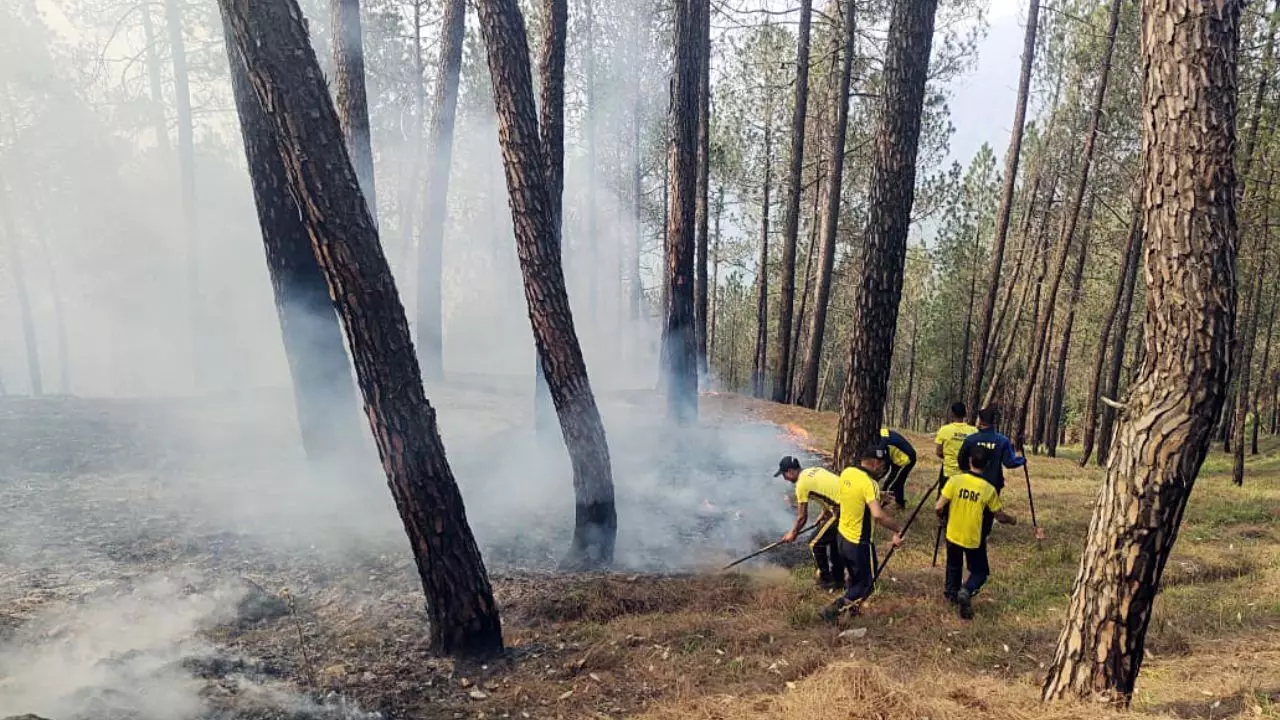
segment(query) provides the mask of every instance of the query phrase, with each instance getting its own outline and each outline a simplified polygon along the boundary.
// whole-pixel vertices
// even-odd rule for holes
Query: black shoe
[[[820,589],[827,591],[835,591],[844,589],[844,585],[842,582],[832,579],[830,580],[820,581],[819,584]]]
[[[954,604],[957,602],[956,593],[952,592],[944,592],[944,598],[948,604]]]
[[[971,601],[972,597],[969,590],[962,588],[957,594],[956,601],[959,606],[960,617],[967,620],[973,618],[973,613]]]

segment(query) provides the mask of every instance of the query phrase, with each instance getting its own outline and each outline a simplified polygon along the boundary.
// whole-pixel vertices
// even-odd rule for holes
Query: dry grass
[[[816,613],[830,597],[811,588],[811,568],[657,579],[602,578],[568,590],[534,594],[509,605],[507,616],[521,618],[508,632],[517,643],[541,642],[552,636],[568,644],[566,674],[533,688],[523,666],[507,677],[541,707],[563,717],[637,716],[649,718],[955,718],[1062,719],[1119,717],[1104,707],[1038,703],[1038,687],[1054,648],[1101,475],[1097,467],[1079,468],[1067,459],[1031,459],[1037,515],[1049,538],[1037,543],[1031,530],[1022,475],[1010,474],[1006,502],[1022,523],[997,529],[992,548],[993,578],[976,603],[976,620],[962,622],[941,599],[942,569],[930,567],[934,524],[926,518],[908,536],[863,616],[834,630],[822,624]],[[1198,482],[1154,615],[1146,661],[1129,718],[1280,718],[1280,464],[1274,443],[1254,462],[1243,491],[1230,485],[1227,464],[1214,457]],[[722,396],[709,396],[703,406],[715,413],[745,412],[759,419],[799,426],[788,433],[819,450],[834,437],[835,416]],[[923,463],[909,483],[909,493],[919,493],[937,474],[931,438],[913,435]],[[838,635],[849,627],[866,629],[860,637]]]

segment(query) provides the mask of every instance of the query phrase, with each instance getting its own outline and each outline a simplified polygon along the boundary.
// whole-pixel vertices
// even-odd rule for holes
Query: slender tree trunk
[[[905,426],[910,424],[912,401],[914,390],[916,368],[917,346],[919,331],[919,324],[918,317],[912,317],[912,332],[909,353],[908,374],[905,395],[903,399],[901,423]]]
[[[1107,355],[1107,347],[1126,298],[1132,298],[1132,291],[1140,261],[1140,253],[1142,242],[1141,222],[1142,212],[1140,198],[1135,198],[1127,245],[1112,305],[1100,329],[1090,387],[1086,401],[1081,454],[1079,461],[1081,467],[1087,464],[1093,450],[1098,422],[1098,407],[1100,394],[1104,389],[1102,385],[1104,363]],[[1127,333],[1127,327],[1121,325],[1117,331],[1121,334]],[[1127,323],[1128,312],[1126,307],[1124,315]]]
[[[965,397],[968,364],[971,353],[972,329],[977,283],[977,269],[980,246],[982,219],[982,210],[980,204],[975,226],[971,251],[972,265],[970,275],[968,298],[962,344],[962,362],[958,397]]]
[[[357,401],[341,327],[324,276],[316,260],[306,222],[290,190],[286,168],[276,145],[272,120],[255,96],[243,55],[234,48],[232,27],[224,27],[231,77],[254,198],[285,351],[293,382],[294,398],[304,450],[315,471],[321,474],[357,474],[363,469],[357,462],[363,458]]]
[[[165,111],[165,105],[162,87],[162,78],[160,58],[157,48],[159,41],[156,34],[149,4],[139,8],[144,38],[149,87],[150,101],[149,111],[161,156],[168,162],[172,152]]]
[[[1259,369],[1259,379],[1252,403],[1254,411],[1254,421],[1251,432],[1250,449],[1250,455],[1259,455],[1258,443],[1259,429],[1262,422],[1263,394],[1267,386],[1273,335],[1277,312],[1277,301],[1273,292],[1263,355]]]
[[[968,383],[967,403],[971,416],[976,416],[983,378],[988,360],[994,310],[998,292],[1006,242],[1015,193],[1030,84],[1034,62],[1038,24],[1039,0],[1029,0],[1018,90],[1009,145],[1006,155],[1000,206],[997,213],[995,234],[989,268],[987,287],[977,335],[976,351]]]
[[[711,266],[709,295],[712,302],[709,310],[708,337],[709,349],[715,346],[717,319],[717,312],[719,304],[717,292],[721,234],[721,222],[724,208],[725,188],[722,183],[718,188],[714,212],[714,238],[711,250]]]
[[[858,314],[851,331],[850,350],[835,449],[836,468],[852,465],[859,451],[879,436],[892,359],[915,185],[917,152],[937,4],[937,0],[900,0],[893,5],[885,54],[883,97],[871,172],[867,228],[855,299]]]
[[[402,175],[402,190],[397,201],[401,238],[400,261],[398,265],[406,275],[412,272],[411,267],[419,198],[418,194],[421,171],[422,158],[424,115],[426,109],[425,84],[425,60],[422,42],[422,10],[426,0],[412,0],[413,60],[414,73],[412,107],[412,125],[407,134],[409,146],[407,162],[407,170]]]
[[[814,296],[813,312],[805,358],[796,403],[807,408],[816,408],[819,374],[835,257],[847,133],[853,56],[856,49],[856,0],[846,0],[840,79],[834,103],[835,119],[831,132],[829,154],[829,173],[821,222],[822,234]],[[911,151],[914,158],[914,146]]]
[[[673,198],[667,220],[669,246],[666,258],[666,274],[670,288],[663,334],[663,355],[669,418],[681,425],[697,420],[697,357],[694,303],[695,227],[697,182],[698,90],[704,59],[700,41],[705,14],[709,12],[708,0],[676,0],[673,75],[671,86],[670,137],[668,164],[672,181],[671,191]]]
[[[1108,84],[1122,0],[1112,0],[1107,37],[1100,73],[1094,95],[1089,128],[1084,139],[1081,163],[1081,174],[1065,219],[1054,271],[1046,299],[1046,311],[1036,330],[1033,347],[1042,347],[1046,342],[1064,268],[1087,189],[1093,155],[1102,114],[1102,109]],[[1015,417],[1013,439],[1016,446],[1022,447],[1024,439],[1027,409],[1030,400],[1035,378],[1039,371],[1039,356],[1033,353],[1033,361]]]
[[[377,206],[374,179],[374,167],[366,90],[360,0],[330,0],[335,76],[335,97],[346,144],[372,217],[377,223]]]
[[[1094,199],[1092,195],[1088,200],[1084,230],[1073,276],[1071,293],[1059,348],[1055,377],[1052,384],[1051,401],[1047,438],[1047,454],[1051,457],[1056,457],[1059,440],[1061,420],[1066,389],[1066,373],[1076,313],[1082,291],[1083,277],[1092,231],[1092,219]]]
[[[1142,0],[1141,36],[1144,74],[1142,112],[1144,227],[1148,243],[1144,275],[1148,282],[1145,327],[1146,354],[1137,380],[1126,397],[1111,459],[1089,529],[1066,620],[1043,691],[1045,699],[1101,696],[1127,705],[1144,656],[1144,642],[1164,568],[1174,544],[1192,487],[1208,450],[1212,425],[1225,395],[1235,304],[1234,259],[1238,234],[1233,199],[1236,105],[1236,70],[1241,5],[1233,0],[1216,4],[1185,0]]]
[[[194,357],[193,366],[195,377],[199,380],[203,378],[205,369],[203,338],[203,298],[200,288],[199,266],[201,245],[197,220],[194,139],[194,132],[189,87],[189,77],[183,31],[181,0],[165,0],[166,26],[171,50],[177,117],[177,129],[180,200],[187,253],[187,286],[191,335],[190,344]]]
[[[633,241],[631,260],[630,318],[634,322],[640,321],[643,290],[641,275],[642,229],[640,218],[642,203],[641,136],[643,112],[643,83],[635,82],[632,86],[632,147],[631,152],[633,196],[632,219]],[[644,51],[648,46],[650,18],[647,11],[648,0],[634,2],[634,19],[632,56],[634,77],[643,77],[646,70]]]
[[[803,345],[807,314],[811,292],[816,280],[814,276],[819,223],[817,222],[818,208],[822,193],[815,188],[809,233],[807,252],[805,256],[804,285],[800,293],[800,303],[793,328],[790,353],[793,360],[791,367],[791,376],[788,380],[789,392],[787,402],[792,404],[799,393],[799,371],[800,349]],[[823,171],[819,168],[816,174],[820,177]]]
[[[662,252],[665,267],[666,258],[670,255],[671,247],[668,220],[671,214],[670,204],[671,194],[671,181],[670,168],[667,163],[663,163],[662,190],[662,216],[663,220],[661,224]],[[670,278],[664,268],[661,277],[659,311],[665,322],[665,318],[670,301]],[[660,384],[665,384],[665,369],[660,375]],[[662,358],[666,357],[664,349]]]
[[[585,261],[588,279],[588,318],[598,319],[600,298],[599,281],[601,270],[596,191],[597,113],[595,91],[595,31],[594,0],[585,0],[583,4],[586,48],[584,53],[585,81],[585,115],[583,123],[586,142],[587,184],[586,201],[587,231]]]
[[[758,266],[756,321],[756,338],[753,377],[753,396],[757,398],[765,398],[768,373],[768,260],[770,205],[772,178],[772,110],[766,102],[766,119],[764,125],[764,182],[763,186],[760,251]]]
[[[497,606],[436,426],[434,410],[426,399],[405,315],[369,209],[344,146],[339,120],[307,35],[302,13],[295,0],[218,0],[234,53],[242,54],[250,85],[274,125],[277,150],[284,162],[289,188],[303,215],[314,252],[346,332],[371,429],[414,555],[427,600],[432,650],[457,655],[486,654],[503,649]]]
[[[804,150],[808,97],[812,0],[801,0],[799,32],[797,46],[797,70],[791,129],[791,152],[787,191],[787,205],[784,216],[783,243],[781,265],[781,290],[773,392],[773,402],[785,403],[790,400],[792,352],[791,345],[795,287],[796,259],[800,219],[804,162]]]
[[[439,76],[435,89],[428,141],[428,164],[418,260],[417,307],[418,355],[427,383],[444,380],[442,283],[443,279],[443,246],[448,213],[448,200],[459,84],[465,28],[465,0],[445,0],[438,66]]]
[[[540,59],[540,114],[537,125],[543,158],[542,167],[546,175],[547,194],[555,247],[561,252],[564,174],[564,104],[565,62],[567,35],[567,0],[542,0],[542,45]],[[546,376],[541,353],[535,352],[535,386],[534,409],[536,434],[543,439],[552,438],[556,424],[553,400]]]
[[[1253,356],[1255,348],[1258,320],[1261,314],[1263,279],[1266,274],[1266,264],[1271,228],[1268,205],[1263,223],[1259,266],[1253,269],[1253,281],[1249,293],[1252,300],[1246,305],[1248,313],[1244,319],[1244,330],[1241,336],[1240,365],[1236,372],[1237,390],[1237,400],[1233,422],[1233,483],[1242,487],[1244,475],[1246,421],[1250,409]]]
[[[43,396],[43,383],[35,325],[27,284],[22,250],[20,246],[20,238],[13,217],[13,212],[8,200],[7,189],[4,182],[0,180],[0,225],[3,230],[3,248],[17,302],[24,343],[30,392],[33,397]]]
[[[711,87],[710,80],[710,8],[701,14],[697,41],[699,45],[700,59],[697,106],[697,168],[695,210],[696,240],[694,301],[695,325],[695,340],[697,348],[698,376],[704,385],[707,381],[708,365],[707,356],[708,266],[707,260],[708,244],[708,198],[709,188]]]
[[[1128,274],[1123,282],[1123,294],[1117,319],[1106,385],[1103,392],[1107,398],[1118,399],[1120,394],[1120,386],[1129,331],[1129,323],[1138,280],[1137,275],[1138,267],[1142,260],[1141,245],[1144,234],[1140,225],[1135,231],[1139,233],[1132,266],[1128,268]],[[1101,467],[1105,466],[1111,447],[1116,410],[1109,405],[1102,409],[1098,430],[1097,464]],[[1139,345],[1140,352],[1144,345]]]
[[[564,565],[576,569],[611,565],[617,526],[610,460],[604,427],[594,399],[574,325],[563,272],[558,231],[552,221],[551,207],[559,202],[548,197],[546,161],[558,158],[544,154],[539,138],[525,25],[516,0],[482,0],[478,5],[492,80],[520,263],[534,337],[574,471],[576,514],[573,545]]]

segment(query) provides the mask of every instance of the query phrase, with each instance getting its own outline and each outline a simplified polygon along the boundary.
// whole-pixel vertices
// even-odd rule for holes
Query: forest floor
[[[0,688],[0,717],[32,711],[54,720],[156,720],[178,718],[492,718],[930,718],[1280,718],[1280,445],[1270,441],[1250,463],[1243,490],[1231,485],[1226,455],[1213,454],[1199,478],[1157,602],[1133,709],[1123,715],[1094,706],[1038,703],[1038,688],[1054,650],[1101,475],[1095,465],[1077,468],[1067,447],[1063,459],[1031,458],[1038,519],[1048,538],[1035,541],[1021,476],[1011,476],[1005,502],[1021,523],[997,529],[992,539],[992,580],[975,602],[975,619],[963,622],[941,597],[942,568],[931,567],[933,522],[919,519],[860,617],[827,627],[817,613],[832,597],[816,589],[798,547],[721,574],[709,560],[701,571],[559,575],[548,571],[492,570],[510,654],[485,665],[463,665],[429,656],[417,577],[404,550],[352,555],[271,545],[245,530],[175,528],[173,512],[149,510],[159,458],[111,427],[110,413],[99,409],[13,410],[0,403]],[[836,417],[729,396],[706,395],[701,403],[709,423],[777,423],[782,441],[816,449],[830,446]],[[907,489],[915,498],[938,475],[930,437],[909,436],[923,458]],[[99,434],[75,453],[57,442],[55,429],[72,415],[82,432]],[[765,542],[781,534],[786,522],[760,531]],[[777,504],[787,488],[777,479]]]

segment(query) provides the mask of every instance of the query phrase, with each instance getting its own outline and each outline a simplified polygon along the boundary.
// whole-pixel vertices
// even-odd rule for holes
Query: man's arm
[[[970,459],[971,441],[967,438],[962,444],[957,456],[957,463],[960,470],[964,472],[971,472]]]
[[[1004,467],[1012,469],[1023,466],[1026,462],[1025,458],[1016,454],[1012,442],[1006,439],[1004,443],[1004,450],[1002,460]]]
[[[943,447],[942,443],[935,443],[935,456],[939,458],[944,458]]]
[[[943,518],[947,507],[950,501],[947,497],[944,496],[939,498],[935,506],[935,512],[939,519]]]
[[[892,531],[894,535],[891,541],[894,546],[900,546],[903,542],[901,526],[885,513],[879,502],[874,500],[867,503],[870,512],[876,523]]]
[[[787,543],[793,542],[797,539],[800,532],[804,527],[808,517],[808,502],[804,503],[797,503],[797,510],[796,519],[791,530],[788,531],[780,540]]]

